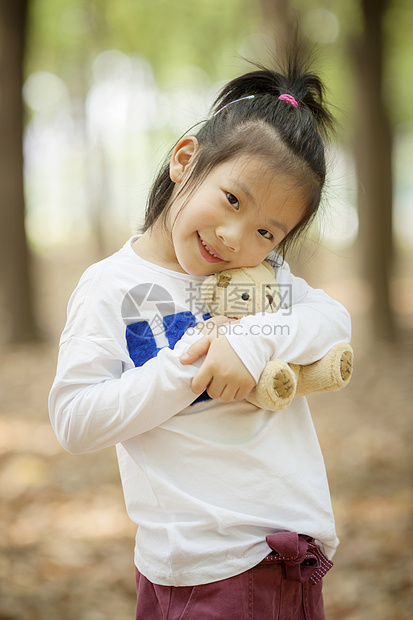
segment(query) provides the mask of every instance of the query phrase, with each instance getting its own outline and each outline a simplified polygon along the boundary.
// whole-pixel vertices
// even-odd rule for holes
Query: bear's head
[[[201,295],[212,316],[221,315],[237,319],[247,315],[263,312],[276,312],[280,306],[280,292],[271,265],[265,261],[256,267],[241,268],[225,270],[207,277],[201,287]]]

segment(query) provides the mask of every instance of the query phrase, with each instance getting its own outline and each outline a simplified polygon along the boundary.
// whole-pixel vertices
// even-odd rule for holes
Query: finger
[[[252,382],[243,382],[243,384],[238,390],[235,396],[236,401],[237,400],[242,400],[246,399],[252,390],[255,386],[255,381],[250,381]]]
[[[196,342],[189,347],[189,348],[180,358],[181,363],[185,364],[189,364],[193,363],[202,356],[208,352],[210,345],[210,340],[208,337],[204,336]]]
[[[235,400],[239,401],[246,400],[244,399],[248,396],[249,392],[247,392],[243,389],[244,390],[238,390],[234,397]]]
[[[207,387],[207,392],[210,397],[214,399],[222,398],[221,397],[225,387],[225,384],[222,383],[222,381],[215,377],[213,377]]]
[[[208,387],[212,379],[212,375],[201,367],[192,379],[191,386],[192,391],[196,394],[200,394],[205,391]]]
[[[221,394],[220,398],[222,402],[230,402],[234,399],[237,392],[237,390],[228,385],[227,384]]]

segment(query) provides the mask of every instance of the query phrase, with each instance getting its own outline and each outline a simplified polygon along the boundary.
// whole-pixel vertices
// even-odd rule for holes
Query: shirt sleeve
[[[351,322],[349,313],[340,303],[332,299],[322,289],[313,289],[302,279],[292,275],[288,266],[285,262],[282,267],[277,270],[276,275],[281,297],[281,307],[276,313],[262,313],[248,316],[241,319],[240,323],[228,326],[226,336],[232,347],[257,382],[267,362],[273,358],[278,358],[288,363],[309,364],[318,360],[326,354],[331,347],[340,342],[350,342],[351,334]]]
[[[146,362],[143,366],[123,371],[123,361],[110,355],[110,346],[73,337],[60,349],[57,373],[49,397],[49,409],[52,426],[61,445],[70,453],[82,453],[107,447],[124,441],[154,428],[190,405],[197,397],[190,388],[191,381],[202,360],[190,365],[183,365],[178,359],[198,337],[184,335],[173,349],[166,347],[160,350],[157,356]]]
[[[49,412],[52,425],[57,437],[63,448],[72,453],[82,453],[111,446],[153,429],[190,405],[198,397],[191,391],[191,381],[203,360],[187,365],[182,364],[178,358],[202,335],[196,330],[188,330],[174,346],[161,348],[156,356],[150,359],[141,366],[135,368],[128,352],[125,334],[125,325],[119,311],[121,297],[115,285],[103,293],[99,287],[102,279],[95,268],[85,273],[69,302],[67,323],[61,338],[56,375],[49,396]]]

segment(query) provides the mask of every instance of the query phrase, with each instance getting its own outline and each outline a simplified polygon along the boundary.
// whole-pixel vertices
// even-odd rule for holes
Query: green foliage
[[[107,49],[116,48],[126,53],[137,53],[149,59],[158,82],[169,82],[171,73],[180,65],[195,65],[206,71],[214,79],[224,78],[222,57],[234,58],[238,47],[247,34],[257,29],[258,13],[256,3],[248,0],[139,0],[34,0],[31,5],[27,69],[28,73],[39,69],[52,71],[67,79],[79,65],[85,67],[98,52]]]
[[[137,54],[147,58],[153,69],[158,84],[172,88],[182,77],[182,67],[199,67],[214,81],[227,79],[239,70],[239,51],[249,35],[261,31],[260,0],[143,0],[32,0],[30,4],[26,70],[27,74],[37,70],[51,71],[63,78],[73,96],[82,96],[87,92],[93,59],[103,50],[115,48],[129,54]],[[360,34],[362,26],[360,0],[291,0],[291,7],[300,15],[304,31],[318,51],[320,71],[328,87],[329,98],[341,125],[350,129],[352,109],[354,99],[351,54],[352,41]],[[385,91],[391,116],[396,123],[412,121],[413,80],[406,79],[413,71],[413,48],[411,44],[411,33],[413,26],[413,6],[411,0],[389,0],[384,27],[386,36],[385,59]],[[336,20],[337,28],[336,36],[332,36],[332,28],[330,20]]]

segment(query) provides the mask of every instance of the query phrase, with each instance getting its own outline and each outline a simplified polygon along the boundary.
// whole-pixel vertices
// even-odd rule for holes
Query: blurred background
[[[135,529],[125,514],[114,449],[74,457],[62,451],[48,422],[47,397],[54,376],[59,335],[64,325],[67,300],[86,266],[116,251],[142,223],[146,197],[157,168],[174,142],[194,124],[204,120],[221,84],[249,69],[246,59],[268,63],[286,47],[298,20],[303,44],[316,51],[316,67],[327,84],[327,94],[338,123],[337,136],[328,148],[330,172],[321,212],[300,251],[288,258],[296,273],[343,302],[353,315],[356,364],[352,384],[342,393],[309,397],[326,462],[341,544],[335,558],[335,568],[324,580],[327,620],[405,620],[412,618],[413,600],[412,490],[413,310],[413,4],[407,0],[117,0],[0,0],[0,620],[127,620],[134,617],[135,602],[133,552]]]

